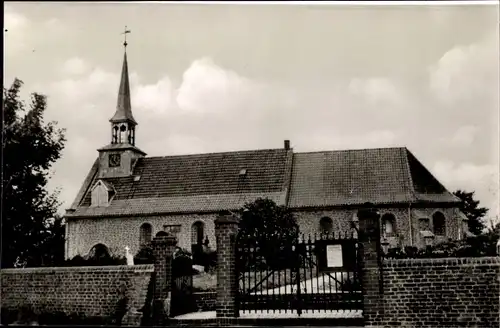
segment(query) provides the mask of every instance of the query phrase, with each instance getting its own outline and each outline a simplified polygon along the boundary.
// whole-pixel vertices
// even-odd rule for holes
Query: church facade
[[[355,212],[367,202],[375,204],[381,212],[381,237],[388,245],[399,246],[413,245],[418,247],[451,239],[460,239],[468,233],[466,218],[459,208],[459,200],[444,187],[407,148],[389,148],[309,152],[294,152],[287,139],[282,148],[178,156],[150,157],[136,146],[135,130],[137,123],[133,116],[131,104],[127,57],[125,51],[115,115],[111,118],[111,143],[97,150],[98,156],[82,185],[72,205],[66,212],[66,258],[87,254],[95,247],[104,247],[111,253],[123,254],[126,246],[134,254],[160,231],[166,231],[178,236],[178,246],[190,250],[208,240],[211,247],[215,249],[214,220],[221,210],[237,211],[246,203],[259,198],[268,198],[292,210],[303,233],[309,234],[327,232],[348,231],[357,220]]]

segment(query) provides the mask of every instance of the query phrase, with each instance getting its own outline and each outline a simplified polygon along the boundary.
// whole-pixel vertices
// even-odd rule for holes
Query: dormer
[[[91,207],[105,207],[109,205],[113,197],[116,193],[112,185],[102,180],[98,180],[92,188],[91,191]]]

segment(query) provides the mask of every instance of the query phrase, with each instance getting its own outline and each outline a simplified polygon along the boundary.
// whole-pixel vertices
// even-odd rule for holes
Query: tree
[[[479,207],[480,202],[474,199],[475,191],[467,192],[463,190],[456,190],[453,194],[461,199],[460,210],[465,214],[468,219],[468,225],[469,231],[477,235],[481,234],[484,228],[485,228],[485,224],[482,222],[482,218],[488,213],[488,209],[483,207]]]
[[[286,261],[286,255],[282,255],[291,247],[293,242],[298,238],[299,230],[295,217],[286,207],[275,204],[272,200],[259,198],[252,203],[247,203],[241,210],[240,233],[239,238],[251,243],[256,243],[259,247],[259,254],[266,263],[270,265],[279,265],[279,263]]]
[[[36,93],[32,94],[28,110],[24,101],[20,100],[21,80],[16,79],[9,89],[4,88],[3,97],[2,162],[2,256],[1,263],[2,267],[51,265],[57,255],[57,251],[64,252],[64,248],[56,250],[52,247],[63,247],[64,233],[64,222],[56,214],[59,204],[57,200],[58,192],[49,193],[46,187],[50,172],[51,165],[60,157],[65,141],[65,130],[56,128],[57,122],[44,123],[43,116],[47,107],[46,97]]]

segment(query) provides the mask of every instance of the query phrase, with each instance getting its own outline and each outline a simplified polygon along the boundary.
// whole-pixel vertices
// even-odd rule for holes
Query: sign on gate
[[[342,255],[342,245],[337,244],[335,245],[327,245],[326,251],[327,257],[327,267],[330,268],[340,268],[343,266]]]

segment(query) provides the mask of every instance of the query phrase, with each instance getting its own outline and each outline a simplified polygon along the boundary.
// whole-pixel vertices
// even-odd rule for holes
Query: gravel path
[[[288,312],[278,312],[256,311],[240,311],[240,318],[246,318],[253,319],[257,318],[262,319],[270,319],[293,318],[359,318],[363,317],[362,311],[356,310],[339,310],[337,311],[334,310],[330,311],[312,311],[304,312],[299,317],[296,313]],[[208,311],[206,312],[195,312],[182,315],[175,317],[175,319],[191,320],[208,319],[212,319],[216,318],[216,311]]]
[[[310,279],[304,281],[300,283],[301,293],[336,293],[341,292],[340,288],[341,288],[340,284],[334,279],[332,277],[336,278],[339,281],[343,281],[347,280],[348,275],[344,272],[345,273],[337,273],[337,276],[335,273],[331,273],[331,275],[323,274],[317,277]],[[293,285],[287,285],[272,289],[259,291],[250,294],[254,295],[272,295],[293,294],[297,292],[297,284]]]

